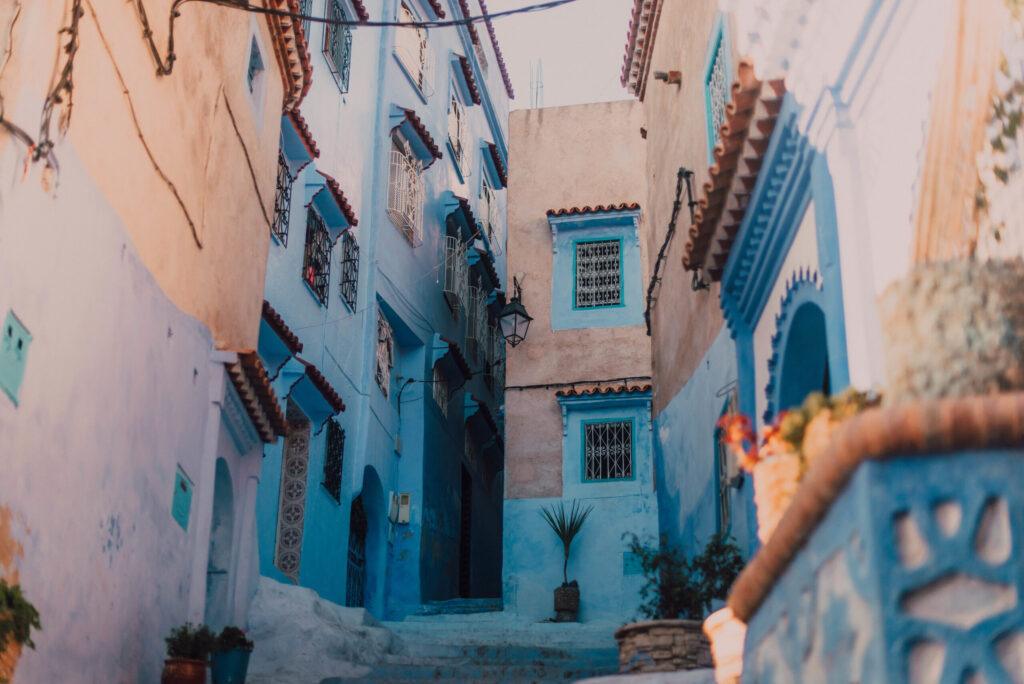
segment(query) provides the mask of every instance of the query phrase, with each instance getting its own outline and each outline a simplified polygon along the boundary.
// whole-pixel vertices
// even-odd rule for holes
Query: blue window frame
[[[623,239],[619,238],[601,238],[579,239],[573,241],[573,310],[625,307],[623,265]]]
[[[581,421],[581,481],[585,483],[630,480],[635,479],[634,457],[635,449],[635,419],[630,417],[585,420]]]
[[[730,61],[730,48],[723,15],[719,14],[713,28],[707,54],[703,80],[704,86],[709,160],[713,161],[713,150],[718,138],[720,128],[725,120],[725,110],[730,98],[730,79],[732,71]]]

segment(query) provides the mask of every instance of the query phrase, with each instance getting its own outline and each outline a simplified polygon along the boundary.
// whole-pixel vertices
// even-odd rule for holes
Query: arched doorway
[[[822,392],[827,395],[831,393],[831,384],[825,314],[818,304],[809,301],[801,304],[792,313],[785,339],[778,390],[777,409],[783,410],[797,406],[812,392]]]
[[[363,607],[365,603],[366,565],[366,547],[367,523],[362,494],[353,500],[350,511],[350,519],[348,545],[347,566],[346,606],[353,607]]]
[[[232,482],[229,468],[224,458],[218,458],[216,464],[214,497],[212,513],[207,570],[206,599],[204,622],[217,630],[230,622],[230,589],[232,582],[232,546],[234,526],[234,508]]]

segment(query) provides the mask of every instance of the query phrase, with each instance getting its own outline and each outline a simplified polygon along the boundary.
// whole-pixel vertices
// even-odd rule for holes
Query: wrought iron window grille
[[[360,250],[359,245],[348,230],[342,237],[341,271],[340,294],[342,299],[351,310],[355,311],[357,307],[358,293],[359,260]]]
[[[385,397],[389,397],[391,374],[394,364],[394,348],[393,329],[382,312],[378,311],[377,339],[375,373],[375,380]]]
[[[283,152],[279,151],[277,180],[276,185],[274,212],[274,217],[271,229],[272,235],[286,248],[289,229],[292,185],[294,180],[292,176]]]
[[[312,8],[313,0],[300,0],[299,5],[300,13],[305,16],[312,16]],[[307,19],[302,21],[303,32],[308,41],[309,41],[311,29],[311,21]]]
[[[627,479],[632,477],[632,421],[624,421],[584,423],[584,458],[585,470],[584,479],[588,481]]]
[[[324,465],[323,469],[323,485],[333,499],[340,503],[341,495],[342,476],[346,435],[344,430],[333,420],[329,420],[327,428]]]
[[[353,33],[350,26],[326,23],[325,29],[323,50],[328,62],[330,70],[338,86],[341,93],[348,93],[351,66]],[[328,0],[328,19],[332,21],[344,21],[348,19],[340,0]]]
[[[615,306],[621,304],[621,242],[616,240],[576,242],[575,265],[575,307],[580,308],[592,308],[606,306]]]
[[[468,175],[468,170],[466,160],[466,152],[468,148],[466,141],[468,128],[465,109],[455,93],[453,85],[448,116],[448,130],[449,142],[453,151],[453,156],[460,171],[464,177]]]
[[[411,245],[417,246],[423,243],[422,233],[423,187],[420,164],[408,148],[404,140],[395,140],[391,151],[388,202],[389,217]]]
[[[719,39],[705,87],[708,104],[710,147],[714,146],[720,133],[721,126],[725,123],[726,107],[730,98],[730,86],[728,79],[725,49],[726,49],[725,40]]]
[[[427,96],[429,80],[429,52],[426,29],[420,26],[410,29],[401,29],[396,31],[396,37],[395,50],[400,60],[422,93]],[[404,2],[399,5],[398,21],[405,23],[417,23],[417,18],[409,6]]]
[[[467,290],[466,341],[467,354],[477,363],[481,362],[482,341],[486,340],[486,322],[485,297],[483,289],[475,285],[470,285]]]
[[[311,206],[307,213],[307,222],[302,277],[322,305],[328,306],[329,296],[330,267],[332,243],[329,233],[322,218]]]
[[[488,63],[485,49],[480,42],[473,42],[473,48],[482,72],[486,76],[488,72]]]
[[[481,187],[481,201],[483,204],[483,215],[485,219],[485,227],[488,243],[495,254],[502,254],[502,246],[495,238],[499,217],[499,212],[497,198],[495,191],[491,186],[484,173],[482,178]]]
[[[731,486],[728,449],[720,430],[715,434],[716,460],[716,467],[718,479],[718,495],[720,532],[726,532],[730,529],[731,521],[731,506],[729,497]]]
[[[438,364],[434,364],[432,376],[432,393],[434,401],[443,416],[447,417],[450,397],[450,391],[447,379]]]
[[[444,276],[443,293],[453,316],[457,319],[459,315],[460,310],[464,305],[467,297],[466,292],[468,278],[467,245],[458,236],[445,235],[443,246]]]

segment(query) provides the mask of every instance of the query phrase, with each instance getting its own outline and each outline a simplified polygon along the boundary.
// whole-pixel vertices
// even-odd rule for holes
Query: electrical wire
[[[694,215],[694,209],[697,203],[693,200],[691,182],[694,172],[680,166],[677,176],[677,182],[671,217],[664,240],[658,252],[654,270],[647,289],[646,306],[644,313],[647,336],[652,336],[651,314],[657,299],[655,290],[662,280],[660,273],[661,266],[667,255],[667,250],[676,230],[678,217],[682,204],[681,197],[684,180],[687,191],[689,208],[692,222]]]

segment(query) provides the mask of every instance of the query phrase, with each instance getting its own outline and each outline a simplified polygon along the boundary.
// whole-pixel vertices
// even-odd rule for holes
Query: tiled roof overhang
[[[344,216],[349,226],[354,227],[358,225],[358,221],[352,208],[336,180],[332,177],[322,171],[316,170],[325,180],[326,187],[338,208]]]
[[[443,158],[442,152],[425,124],[413,110],[397,106],[393,111],[398,113],[398,119],[396,123],[394,112],[392,116],[392,129],[408,125],[408,131],[402,133],[410,132],[417,137],[426,153],[425,158],[434,160]]]
[[[491,143],[487,143],[487,147],[494,166],[497,172],[502,188],[506,188],[508,184],[507,173],[507,169],[502,159],[499,151],[497,145]]]
[[[341,412],[345,410],[345,405],[341,397],[318,368],[313,364],[303,359],[296,357],[299,362],[302,363],[305,369],[305,374],[328,403],[336,412]]]
[[[449,356],[456,367],[462,374],[466,381],[472,379],[472,371],[466,358],[460,347],[456,342],[445,336],[441,336],[441,340],[448,345],[447,355]]]
[[[720,130],[719,140],[713,151],[714,162],[709,169],[709,179],[703,185],[702,192],[684,250],[683,265],[688,270],[703,269],[713,281],[720,281],[732,245],[740,229],[781,109],[785,93],[784,81],[780,79],[762,82],[756,78],[753,65],[748,59],[739,64],[737,81],[732,85],[732,97],[726,108],[726,119]]]
[[[438,19],[444,19],[446,15],[440,0],[427,0],[428,4],[435,14]]]
[[[571,215],[579,215],[595,213],[604,213],[622,211],[634,211],[641,208],[638,202],[613,204],[578,207],[574,206],[570,208],[553,209],[547,210],[547,216],[552,217]]]
[[[605,387],[596,386],[578,390],[574,386],[567,390],[558,390],[555,396],[562,397],[577,397],[608,395],[635,394],[650,392],[652,388],[651,384],[637,385],[632,385],[625,384]]]
[[[460,55],[456,55],[457,59],[459,63],[460,69],[473,103],[478,105],[481,104],[481,98],[478,86],[469,61],[465,56]]]
[[[466,27],[473,43],[476,44],[480,44],[479,36],[475,26],[473,23],[467,23]],[[471,15],[468,0],[458,0],[463,17],[468,19]]]
[[[486,289],[500,289],[501,285],[500,279],[496,269],[494,257],[486,248],[474,246],[468,256],[471,268],[475,266],[482,269],[482,276],[487,279],[490,287]]]
[[[631,93],[642,99],[644,98],[648,74],[662,6],[662,0],[634,0],[634,4],[628,30],[623,65],[620,76],[620,82]]]
[[[364,0],[351,0],[357,16],[360,21],[366,22],[370,20],[370,15],[363,1]]]
[[[312,79],[311,59],[301,20],[286,15],[268,14],[267,20],[271,34],[274,40],[275,52],[281,71],[284,88],[283,112],[288,112],[298,107],[309,90]],[[301,14],[300,0],[266,0],[266,6],[271,9],[292,14]]]
[[[306,121],[297,108],[286,113],[286,115],[303,145],[311,158],[318,158],[320,155],[320,151]]]
[[[303,345],[297,336],[284,321],[282,316],[270,305],[268,301],[264,300],[262,308],[262,317],[293,354],[301,352],[303,348]]]
[[[509,99],[514,99],[514,92],[509,73],[500,48],[492,21],[487,10],[486,0],[479,0],[481,11],[484,17],[487,30],[490,37],[504,85]]]
[[[287,432],[287,423],[284,414],[281,410],[265,369],[256,352],[248,351],[238,353],[238,361],[226,366],[228,375],[242,402],[251,421],[257,430],[263,442],[272,443]]]
[[[446,219],[454,214],[463,234],[463,239],[470,242],[479,232],[479,228],[470,204],[467,199],[454,194],[450,191],[445,191],[441,204],[443,218]]]

